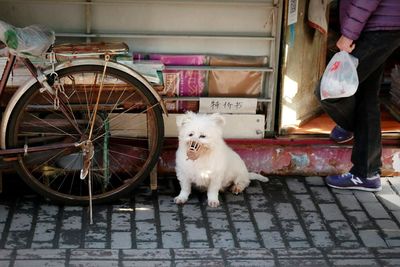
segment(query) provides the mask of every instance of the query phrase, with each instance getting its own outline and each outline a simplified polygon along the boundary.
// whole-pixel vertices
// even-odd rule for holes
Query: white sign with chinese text
[[[291,25],[297,22],[298,16],[298,0],[289,0],[288,5],[288,25]]]
[[[205,98],[200,98],[200,102],[199,111],[201,113],[218,113],[239,114],[255,114],[257,106],[257,98],[217,98],[207,97]]]

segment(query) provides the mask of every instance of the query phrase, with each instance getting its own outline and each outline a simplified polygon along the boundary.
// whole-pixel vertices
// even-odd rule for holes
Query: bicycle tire
[[[89,175],[82,181],[80,174],[87,158],[81,148],[52,149],[44,152],[19,155],[15,168],[24,181],[34,190],[42,196],[58,203],[78,205],[87,205],[89,200],[88,178],[91,178],[92,196],[93,203],[103,203],[123,197],[148,176],[158,160],[164,136],[164,127],[161,105],[144,84],[128,74],[115,68],[107,67],[104,78],[103,89],[100,89],[103,66],[93,65],[80,65],[66,68],[58,71],[59,84],[57,94],[62,106],[55,109],[55,97],[46,91],[40,92],[40,83],[35,83],[20,98],[11,113],[6,135],[7,147],[11,148],[53,145],[71,142],[79,143],[87,139],[92,131],[92,137]],[[99,94],[99,103],[96,117],[94,109],[97,94]],[[92,130],[90,121],[94,126]]]

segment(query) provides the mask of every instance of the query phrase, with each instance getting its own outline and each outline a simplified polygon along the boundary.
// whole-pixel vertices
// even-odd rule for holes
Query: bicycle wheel
[[[7,131],[7,148],[40,147],[47,149],[43,152],[30,152],[24,155],[19,155],[16,167],[19,174],[27,184],[40,194],[54,201],[71,204],[87,204],[89,199],[89,178],[93,203],[100,203],[118,198],[130,191],[140,182],[148,176],[158,159],[164,135],[164,127],[161,106],[145,85],[135,78],[115,68],[108,67],[103,77],[103,66],[91,65],[80,65],[58,71],[58,78],[52,87],[58,93],[53,95],[46,91],[40,92],[40,86],[37,82],[21,97],[11,113]],[[75,144],[76,146],[65,146],[65,144]],[[98,99],[97,113],[95,112]]]

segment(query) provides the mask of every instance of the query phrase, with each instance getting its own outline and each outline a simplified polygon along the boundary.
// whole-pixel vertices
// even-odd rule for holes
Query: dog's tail
[[[261,182],[268,182],[269,180],[268,178],[259,174],[252,172],[249,173],[250,179],[251,180],[257,180]]]

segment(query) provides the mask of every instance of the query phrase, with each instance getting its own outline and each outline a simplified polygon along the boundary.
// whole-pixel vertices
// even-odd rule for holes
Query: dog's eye
[[[205,138],[207,136],[203,135],[200,135],[199,138]]]
[[[193,135],[193,133],[191,133],[187,136],[192,137]]]

